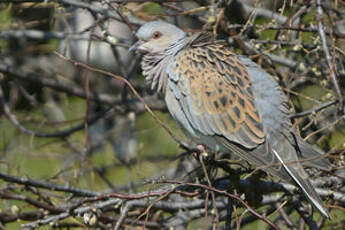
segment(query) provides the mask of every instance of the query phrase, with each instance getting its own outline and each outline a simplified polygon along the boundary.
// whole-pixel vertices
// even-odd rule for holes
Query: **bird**
[[[216,152],[229,152],[279,178],[285,181],[294,183],[301,189],[308,199],[322,215],[329,218],[329,213],[310,181],[307,174],[299,160],[308,157],[322,156],[322,150],[307,143],[298,135],[289,118],[289,105],[288,100],[276,80],[248,57],[234,53],[226,42],[215,39],[211,33],[202,32],[189,36],[182,30],[175,25],[161,21],[152,21],[144,23],[137,31],[135,36],[139,39],[129,50],[142,54],[141,67],[147,83],[152,89],[163,95],[168,110],[188,137],[196,143],[201,144]],[[328,170],[331,162],[324,158],[317,161],[309,162],[310,166]]]

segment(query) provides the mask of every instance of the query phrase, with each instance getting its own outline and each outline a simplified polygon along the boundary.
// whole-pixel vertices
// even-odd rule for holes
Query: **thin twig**
[[[205,165],[203,159],[203,153],[199,154],[199,160],[201,164],[203,171],[209,187],[212,187],[212,184],[208,175],[208,173]],[[216,229],[218,225],[219,227],[219,215],[218,210],[216,206],[216,201],[215,194],[212,190],[211,193],[213,205],[214,210],[216,219]]]
[[[125,83],[130,89],[133,93],[140,101],[144,106],[145,108],[157,123],[171,136],[171,138],[183,148],[191,152],[199,152],[201,151],[196,148],[191,148],[190,146],[179,139],[177,137],[154,113],[152,110],[140,95],[138,92],[129,81],[125,78],[121,76],[114,74],[110,72],[95,68],[89,66],[81,62],[71,59],[65,57],[60,54],[58,54],[60,57],[66,60],[70,61],[76,66],[80,66],[89,70],[93,72],[101,73],[112,78],[119,80]]]
[[[11,111],[10,107],[8,104],[2,89],[1,84],[0,86],[0,97],[3,109],[4,112],[7,117],[19,130],[28,135],[36,137],[51,138],[55,138],[60,137],[60,138],[69,136],[78,131],[84,129],[85,125],[86,124],[81,124],[65,130],[53,132],[51,133],[43,132],[39,132],[31,130],[23,126],[18,120],[15,115]],[[86,122],[90,125],[102,118],[112,110],[112,108],[98,114],[97,115],[87,119]]]
[[[250,212],[258,218],[262,220],[272,227],[272,228],[277,230],[281,229],[264,216],[261,215],[257,212],[251,207],[243,200],[239,197],[229,193],[223,190],[220,190],[206,185],[193,183],[188,183],[176,181],[167,180],[166,182],[172,184],[184,185],[188,185],[194,187],[196,187],[209,190],[221,195],[224,195],[233,199],[237,201],[241,204]]]
[[[337,94],[340,107],[344,114],[345,112],[345,106],[343,96],[337,79],[336,72],[336,67],[334,63],[332,63],[332,58],[329,51],[328,47],[323,23],[322,22],[323,15],[323,11],[321,3],[321,0],[317,0],[317,11],[318,15],[317,19],[318,31],[321,41],[323,50],[325,54],[327,63],[329,68],[330,74],[331,79],[335,88]]]
[[[308,115],[315,114],[318,112],[322,111],[322,110],[338,103],[338,101],[336,100],[332,101],[330,101],[320,105],[312,109],[302,112],[289,115],[290,120],[292,118],[296,118],[303,117]]]

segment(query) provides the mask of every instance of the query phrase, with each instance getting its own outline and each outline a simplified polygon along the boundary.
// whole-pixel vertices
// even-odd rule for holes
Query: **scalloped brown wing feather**
[[[179,100],[182,108],[193,128],[205,135],[217,135],[225,137],[229,141],[234,142],[250,149],[254,148],[265,141],[265,132],[262,125],[260,116],[256,107],[249,77],[244,64],[225,46],[221,43],[213,43],[206,46],[200,46],[194,47],[181,51],[175,59],[175,63],[171,66],[170,71],[175,76],[169,76],[176,85],[171,88]]]

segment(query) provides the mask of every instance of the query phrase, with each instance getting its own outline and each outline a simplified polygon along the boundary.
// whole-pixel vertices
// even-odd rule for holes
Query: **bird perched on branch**
[[[173,118],[178,122],[189,137],[197,143],[202,144],[216,152],[231,152],[243,159],[286,181],[295,182],[311,202],[324,216],[329,217],[328,211],[324,207],[322,201],[309,181],[308,176],[299,162],[301,158],[320,156],[321,151],[305,142],[296,133],[288,117],[289,113],[288,101],[276,81],[249,58],[233,53],[224,41],[215,41],[209,33],[200,33],[189,37],[180,29],[173,25],[160,21],[154,21],[142,25],[136,33],[139,41],[130,48],[144,54],[141,64],[143,72],[152,89],[164,93],[167,106]],[[329,162],[325,159],[308,163],[312,166],[329,169]]]

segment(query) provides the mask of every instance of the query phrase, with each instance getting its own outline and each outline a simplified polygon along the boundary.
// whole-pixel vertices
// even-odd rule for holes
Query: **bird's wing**
[[[288,101],[276,81],[273,80],[271,76],[264,71],[255,63],[246,57],[240,56],[239,58],[245,65],[251,80],[254,94],[258,110],[261,116],[263,125],[266,129],[267,135],[267,141],[270,142],[271,147],[275,148],[285,142],[290,146],[294,146],[294,148],[289,151],[283,149],[278,153],[282,154],[282,159],[289,161],[294,161],[298,159],[303,159],[303,164],[306,165],[324,170],[330,170],[330,162],[323,156],[323,152],[316,147],[311,145],[304,141],[301,137],[297,135],[295,130],[292,125],[289,118],[289,109]]]
[[[246,148],[251,149],[256,147],[265,141],[265,133],[260,115],[257,109],[251,85],[250,79],[245,66],[230,50],[221,44],[216,43],[205,46],[191,47],[180,52],[167,68],[169,81],[168,86],[178,101],[179,105],[191,127],[204,135],[217,136],[223,137],[228,141],[238,144]]]
[[[265,156],[269,156],[273,158],[275,163],[279,163],[281,167],[269,167],[266,170],[284,179],[288,179],[287,174],[291,177],[296,184],[300,187],[307,197],[324,216],[328,217],[328,212],[323,206],[322,201],[311,184],[308,179],[308,175],[304,170],[300,162],[300,158],[304,158],[308,156],[319,157],[321,153],[320,151],[306,143],[296,134],[288,117],[289,112],[287,99],[280,88],[276,81],[274,81],[270,75],[264,71],[256,64],[246,57],[238,57],[245,65],[251,80],[255,98],[258,110],[261,116],[263,125],[266,131],[266,140],[265,145],[267,145],[266,149],[259,147],[253,150],[252,155],[261,155],[266,152]],[[326,158],[315,162],[309,162],[322,168],[326,168],[330,165]]]

